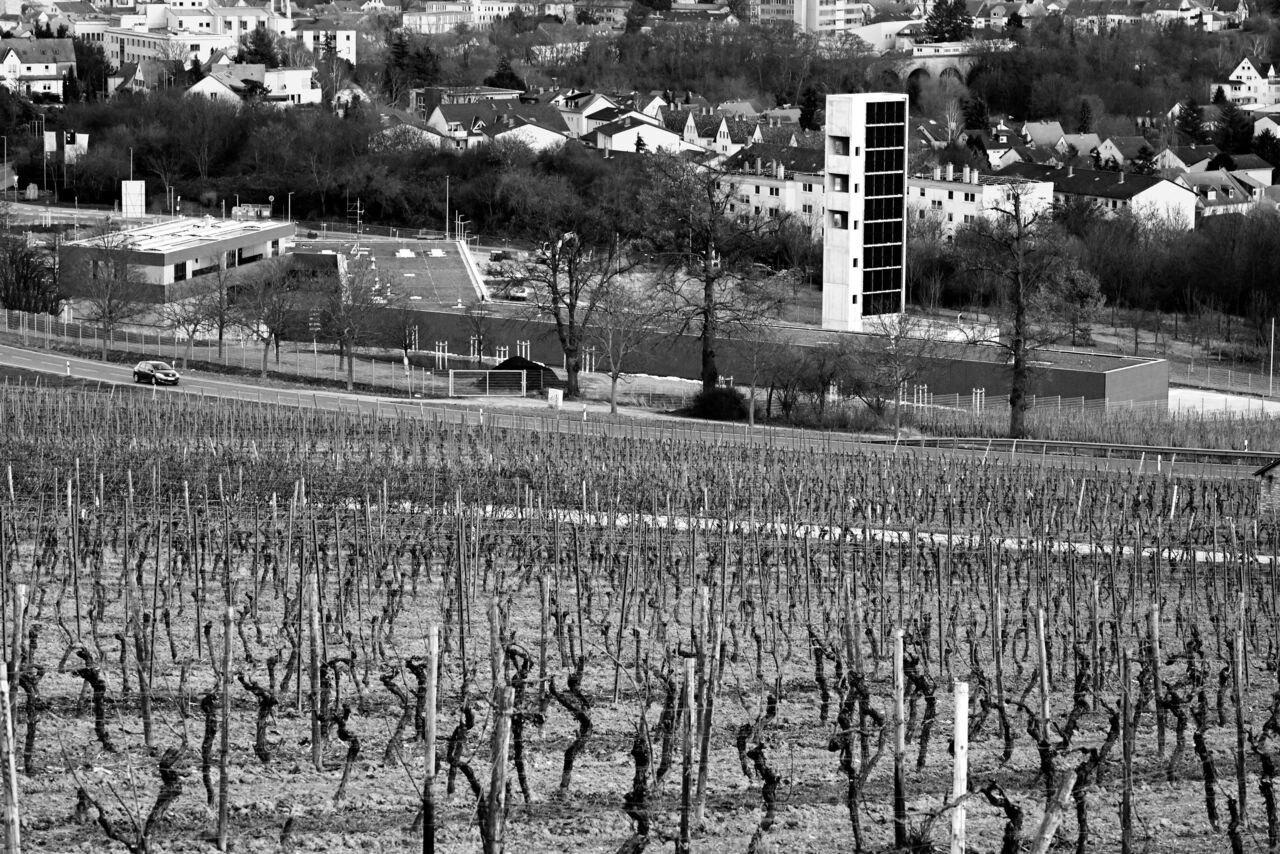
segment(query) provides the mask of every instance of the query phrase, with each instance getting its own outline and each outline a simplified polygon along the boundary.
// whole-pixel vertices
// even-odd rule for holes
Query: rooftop
[[[123,231],[119,234],[122,241],[127,241],[127,248],[137,252],[167,254],[199,248],[213,241],[243,239],[259,239],[272,229],[294,229],[291,223],[273,220],[237,220],[208,217],[198,218],[182,217]],[[66,244],[94,248],[100,246],[100,238],[92,237]]]

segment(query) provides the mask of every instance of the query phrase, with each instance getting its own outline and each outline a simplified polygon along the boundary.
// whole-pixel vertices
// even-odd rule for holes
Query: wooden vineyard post
[[[323,772],[323,754],[321,742],[320,705],[320,657],[319,641],[320,631],[318,567],[313,577],[313,584],[309,588],[310,593],[309,612],[309,675],[311,691],[311,741],[312,763],[318,772]]]
[[[1101,691],[1102,687],[1101,644],[1101,632],[1099,584],[1098,579],[1094,578],[1091,585],[1091,648],[1093,684],[1095,695]],[[1093,702],[1096,707],[1096,698]]]
[[[1232,656],[1232,691],[1235,710],[1236,738],[1236,758],[1235,756],[1240,829],[1245,829],[1248,825],[1246,803],[1248,784],[1246,773],[1245,735],[1242,704],[1244,640],[1243,624],[1244,612],[1242,608],[1240,615],[1241,624],[1237,626],[1233,637]]]
[[[425,742],[423,804],[423,854],[435,854],[435,823],[434,782],[436,767],[436,726],[437,682],[439,651],[439,626],[434,623],[428,628],[426,662],[426,676],[424,712],[424,738]]]
[[[894,837],[896,849],[905,849],[907,845],[907,824],[905,802],[905,691],[904,664],[904,630],[896,627],[893,632],[893,701],[894,705],[893,716],[894,786],[893,793]]]
[[[1132,814],[1134,737],[1132,721],[1132,703],[1130,679],[1130,658],[1128,650],[1123,650],[1120,659],[1122,743],[1122,797],[1120,811],[1121,839],[1121,854],[1130,854],[1132,850]]]
[[[221,703],[221,735],[219,770],[219,797],[217,831],[219,852],[228,851],[229,785],[228,775],[230,706],[231,658],[231,636],[235,615],[234,606],[227,605],[224,613],[223,624],[223,631]]]
[[[682,695],[682,715],[680,721],[682,736],[682,748],[681,807],[679,834],[675,847],[676,854],[688,854],[691,850],[691,819],[693,790],[694,724],[695,711],[693,707],[694,699],[695,659],[687,657],[684,661],[684,685]]]
[[[953,807],[951,827],[950,854],[966,854],[966,812],[962,799],[968,791],[967,771],[968,767],[968,722],[969,686],[967,682],[956,682],[954,688],[954,750],[952,796]]]
[[[28,589],[26,584],[16,584],[13,602],[13,632],[11,645],[9,651],[9,661],[7,671],[8,681],[11,686],[18,684],[22,671],[22,662],[23,640],[25,633],[24,623]],[[4,547],[0,541],[0,548]]]
[[[1153,699],[1156,715],[1157,757],[1163,758],[1165,753],[1166,715],[1160,672],[1161,661],[1160,638],[1160,607],[1158,602],[1153,602],[1149,616],[1149,637],[1151,658]]]
[[[18,854],[21,848],[18,793],[16,770],[14,731],[10,702],[10,690],[8,680],[3,668],[0,668],[0,771],[3,775],[3,799],[0,805],[3,809],[4,835],[4,851]]]
[[[1045,613],[1043,607],[1037,609],[1036,623],[1037,635],[1037,662],[1039,679],[1041,731],[1047,740],[1048,735],[1050,704],[1048,667],[1045,628]]]
[[[550,589],[550,581],[548,574],[544,572],[539,576],[540,586],[540,610],[541,614],[539,660],[539,708],[543,708],[546,703],[548,681],[547,674],[547,651],[549,639],[548,634],[550,619],[550,607],[549,603]]]
[[[491,747],[492,763],[486,820],[489,825],[487,834],[488,842],[485,854],[502,854],[504,847],[506,808],[505,798],[507,765],[512,707],[514,696],[514,687],[504,686],[495,691],[498,705]]]
[[[1077,777],[1075,770],[1071,770],[1064,777],[1046,811],[1031,850],[1031,854],[1047,854],[1065,814],[1072,801],[1072,793]]]

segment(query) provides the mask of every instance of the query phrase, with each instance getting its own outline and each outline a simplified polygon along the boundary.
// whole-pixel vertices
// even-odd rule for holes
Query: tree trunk
[[[185,353],[183,359],[183,367],[185,371],[188,368],[193,349],[193,340],[194,336],[193,334],[188,337],[186,344]]]
[[[618,374],[613,374],[611,377],[610,400],[610,413],[616,415],[618,411],[617,402],[617,394],[619,379]]]
[[[103,329],[103,334],[101,340],[101,360],[105,362],[107,359],[108,343],[111,333],[111,327],[107,327]]]
[[[267,338],[264,342],[264,349],[262,355],[262,359],[260,375],[264,380],[267,377],[268,373],[268,363],[271,346],[271,339]]]
[[[580,396],[580,387],[579,376],[581,364],[578,348],[566,346],[564,350],[566,378],[566,396],[570,398],[576,398]]]
[[[354,349],[351,342],[346,342],[344,346],[346,351],[347,367],[347,371],[346,390],[350,392],[354,390]]]
[[[1016,300],[1012,347],[1012,379],[1009,398],[1010,416],[1009,436],[1014,439],[1023,438],[1025,434],[1026,396],[1029,379],[1029,369],[1026,338],[1027,310],[1025,302],[1025,288],[1021,288]]]
[[[704,392],[716,389],[719,377],[716,361],[715,345],[718,332],[715,311],[715,278],[708,274],[704,279],[702,312],[703,314],[700,340],[701,348],[701,379]],[[710,262],[709,257],[705,262],[709,268]]]

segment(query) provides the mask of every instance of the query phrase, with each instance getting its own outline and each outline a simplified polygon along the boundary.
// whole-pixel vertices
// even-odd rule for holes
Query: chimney
[[[941,180],[941,176],[942,170],[940,165],[935,165],[933,168],[933,180],[937,181]]]
[[[762,158],[757,157],[755,160],[755,175],[762,175]]]
[[[1067,171],[1067,178],[1073,177],[1074,173],[1074,167],[1068,164]]]
[[[1119,179],[1118,183],[1120,184],[1124,184],[1125,180],[1125,174],[1122,170],[1119,174]]]
[[[946,167],[946,181],[954,181],[954,164],[948,163]]]
[[[785,168],[783,162],[775,162],[775,174],[777,179],[781,180],[785,180]]]
[[[980,183],[979,177],[980,175],[979,170],[975,167],[971,169],[971,176],[972,184],[977,185]]]
[[[970,167],[966,165],[962,170],[962,182],[968,184],[970,179]]]

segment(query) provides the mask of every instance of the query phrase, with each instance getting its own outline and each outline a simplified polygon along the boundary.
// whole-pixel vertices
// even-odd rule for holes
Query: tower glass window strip
[[[904,192],[906,103],[896,102],[871,102],[866,105],[866,155],[865,160],[864,227],[861,232],[864,262],[862,315],[867,316],[902,312],[903,250],[905,239]]]

